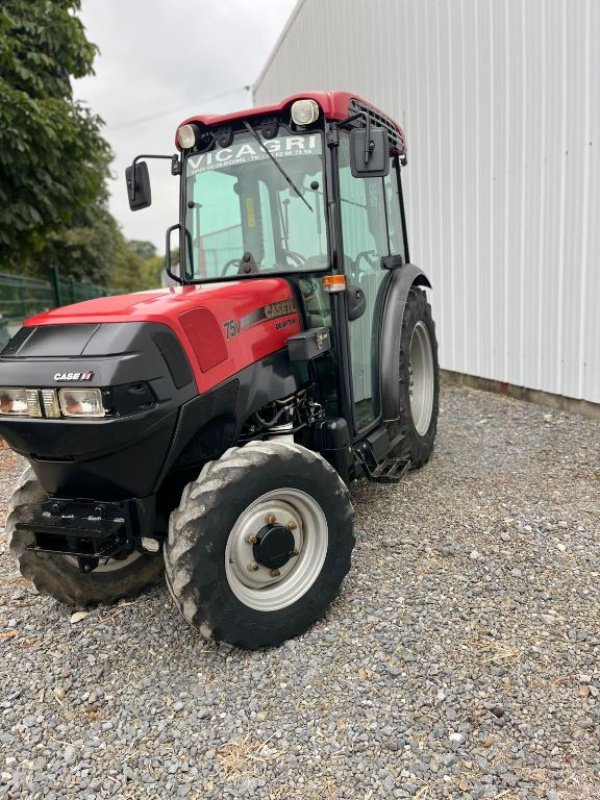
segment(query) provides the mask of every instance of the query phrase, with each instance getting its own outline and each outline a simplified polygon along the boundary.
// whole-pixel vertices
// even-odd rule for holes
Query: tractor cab
[[[387,285],[395,282],[392,273],[403,269],[411,284],[429,286],[427,278],[409,263],[409,255],[402,193],[401,170],[407,163],[405,134],[401,127],[364,100],[343,92],[305,94],[288,98],[276,105],[225,116],[194,116],[184,121],[175,134],[180,156],[172,158],[172,171],[181,176],[180,222],[167,231],[167,249],[169,253],[172,233],[179,232],[179,263],[175,271],[169,263],[168,272],[183,285],[249,280],[267,276],[285,277],[294,288],[306,330],[330,330],[332,346],[312,368],[319,374],[320,396],[328,414],[345,418],[352,442],[385,418],[396,415],[388,385],[382,375],[380,332]],[[149,205],[150,195],[146,164],[136,159],[128,172],[129,199],[133,210]],[[390,442],[379,436],[364,444],[364,454],[373,472],[385,457]],[[433,412],[433,385],[421,397],[421,427],[426,426]],[[227,338],[234,338],[242,330],[235,319],[226,330]]]

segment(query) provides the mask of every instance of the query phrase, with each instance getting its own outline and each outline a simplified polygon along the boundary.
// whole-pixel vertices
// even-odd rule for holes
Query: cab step
[[[366,476],[371,480],[382,483],[398,483],[411,467],[411,461],[388,455],[394,450],[401,436],[391,441],[385,429],[380,429],[367,437],[355,450],[357,456],[364,469]]]

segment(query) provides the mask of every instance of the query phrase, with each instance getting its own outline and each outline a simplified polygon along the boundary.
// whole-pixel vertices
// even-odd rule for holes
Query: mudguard
[[[382,416],[385,422],[395,421],[399,418],[400,410],[399,392],[400,348],[400,335],[406,302],[411,286],[424,286],[432,288],[429,280],[423,271],[414,264],[408,263],[390,270],[387,288],[384,298],[380,336],[379,361],[379,384]]]

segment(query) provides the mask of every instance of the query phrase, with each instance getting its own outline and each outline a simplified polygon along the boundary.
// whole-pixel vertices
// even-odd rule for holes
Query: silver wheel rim
[[[117,571],[123,569],[133,563],[140,558],[141,554],[140,552],[135,550],[123,559],[108,559],[103,563],[99,563],[97,567],[93,569],[93,573],[104,573]],[[79,567],[77,558],[70,555],[65,555],[64,557],[67,562],[78,568]]]
[[[430,426],[433,408],[434,388],[434,375],[433,356],[430,338],[426,326],[422,321],[417,321],[412,333],[409,350],[409,390],[411,413],[414,425],[419,435],[424,437]]]
[[[270,612],[288,607],[305,595],[318,578],[325,560],[328,544],[328,530],[325,515],[321,507],[311,496],[297,489],[281,488],[264,494],[247,507],[237,520],[229,535],[225,553],[225,569],[229,586],[234,595],[245,605],[257,611]],[[288,526],[293,534],[297,556],[293,556],[278,570],[275,576],[266,566],[255,564],[251,539],[273,516],[279,524]]]

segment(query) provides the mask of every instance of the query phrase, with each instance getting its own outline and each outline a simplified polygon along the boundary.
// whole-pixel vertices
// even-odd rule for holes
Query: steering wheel
[[[303,267],[306,261],[305,257],[293,251],[287,250],[283,250],[284,256],[290,260],[294,266]]]
[[[237,258],[233,258],[228,261],[223,267],[221,271],[221,276],[225,276],[230,268],[234,266],[239,270],[241,259]]]

